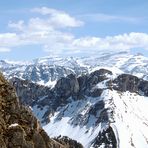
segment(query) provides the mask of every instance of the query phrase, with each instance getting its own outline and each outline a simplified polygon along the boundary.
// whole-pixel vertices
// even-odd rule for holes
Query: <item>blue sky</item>
[[[35,58],[50,55],[48,56],[57,55],[63,56],[80,55],[92,55],[97,53],[101,50],[108,51],[129,50],[133,53],[141,52],[148,57],[148,10],[148,0],[126,0],[122,1],[116,0],[50,0],[28,0],[30,1],[22,0],[6,0],[0,2],[0,59],[23,60],[29,60]]]

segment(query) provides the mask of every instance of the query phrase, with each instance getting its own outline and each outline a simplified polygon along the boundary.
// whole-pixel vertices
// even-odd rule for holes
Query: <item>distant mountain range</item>
[[[71,58],[50,57],[45,57],[36,59],[30,62],[26,61],[27,62],[16,62],[5,60],[1,60],[0,63],[0,69],[8,79],[15,77],[21,78],[27,80],[29,80],[36,83],[41,84],[52,87],[56,82],[58,80],[62,77],[64,77],[70,74],[74,74],[78,76],[83,74],[90,73],[90,72],[101,68],[105,68],[110,70],[114,72],[115,73],[126,73],[131,74],[137,76],[146,80],[148,80],[148,58],[140,54],[136,55],[131,55],[130,53],[126,52],[106,53],[103,52],[99,53],[94,57],[80,57],[76,58],[70,57]]]

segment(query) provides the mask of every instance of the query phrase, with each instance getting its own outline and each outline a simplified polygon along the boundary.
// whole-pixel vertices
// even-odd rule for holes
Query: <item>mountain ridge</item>
[[[125,73],[131,74],[137,76],[146,80],[148,80],[148,75],[147,77],[148,69],[148,58],[143,56],[144,55],[136,54],[138,55],[133,55],[127,52],[117,52],[115,53],[100,53],[97,55],[93,57],[71,57],[67,58],[57,57],[45,57],[36,59],[31,62],[20,62],[11,62],[3,60],[0,61],[0,69],[3,73],[8,79],[15,77],[17,77],[34,82],[39,84],[48,86],[53,87],[57,81],[58,80],[62,77],[64,76],[64,77],[70,74],[74,74],[78,76],[81,75],[92,72],[93,71],[101,68],[105,68],[113,71],[118,74]]]
[[[148,82],[135,76],[128,74],[123,74],[115,76],[111,71],[105,69],[101,69],[88,74],[78,77],[75,75],[71,74],[58,80],[54,87],[51,89],[47,87],[38,85],[39,89],[46,96],[41,96],[33,103],[27,105],[32,105],[32,108],[37,117],[42,121],[44,129],[51,137],[60,136],[67,136],[76,140],[83,144],[84,147],[100,147],[104,145],[106,147],[113,146],[120,147],[132,147],[132,143],[136,145],[141,145],[135,142],[135,140],[132,135],[132,132],[136,134],[132,127],[131,121],[137,120],[135,121],[142,126],[142,131],[145,137],[148,137],[148,136],[144,131],[148,130],[147,125],[147,120],[148,118],[145,113],[147,109],[141,110],[139,104],[140,103],[143,107],[148,105]],[[25,84],[23,89],[23,81],[21,85],[17,82],[15,87],[19,95],[19,86],[24,92],[26,95],[25,89],[31,90],[30,95],[26,98],[30,99],[33,91],[34,96],[35,94],[32,89],[34,84],[30,86]],[[125,134],[129,134],[128,140],[127,137],[124,145],[124,139],[122,133],[124,133],[128,125],[131,130]],[[126,119],[127,115],[130,118],[129,123],[121,121]],[[145,138],[140,138],[143,142],[145,146],[146,144]],[[135,113],[130,114],[132,107]],[[35,87],[35,89],[38,95],[40,94]],[[106,138],[106,134],[111,135]],[[122,129],[119,125],[123,125]],[[142,118],[137,117],[142,115]],[[131,138],[133,142],[129,141]],[[138,109],[140,112],[135,111]],[[78,132],[79,136],[76,136]],[[15,79],[13,82],[15,83]],[[134,108],[133,103],[135,106]]]
[[[43,58],[37,59],[33,63],[23,66],[10,63],[7,65],[0,63],[0,68],[15,88],[22,103],[30,107],[41,123],[43,127],[50,137],[57,137],[57,141],[61,141],[60,137],[63,136],[69,137],[81,143],[86,148],[116,148],[126,148],[124,147],[133,148],[133,147],[140,148],[146,148],[148,144],[148,118],[147,114],[148,98],[148,59],[142,55],[133,55],[123,52],[119,52],[115,53],[100,53],[95,57],[71,58],[47,57]]]

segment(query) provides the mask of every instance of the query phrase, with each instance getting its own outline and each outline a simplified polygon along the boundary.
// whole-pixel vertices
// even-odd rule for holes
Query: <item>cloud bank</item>
[[[78,53],[82,54],[85,53],[96,53],[101,50],[110,50],[114,51],[121,50],[128,50],[136,48],[148,49],[148,34],[144,33],[133,32],[129,33],[121,34],[114,36],[107,36],[103,38],[99,37],[90,36],[86,36],[78,38],[73,34],[69,33],[69,29],[79,27],[83,27],[85,24],[85,22],[81,21],[65,12],[45,7],[35,8],[31,10],[31,13],[39,14],[42,17],[31,17],[28,21],[20,20],[17,22],[9,22],[8,26],[11,32],[4,33],[0,33],[0,52],[9,52],[12,48],[19,47],[26,45],[41,45],[42,49],[46,52],[52,54],[56,54],[60,55],[64,52],[69,55],[71,54]],[[117,19],[113,18],[109,17],[109,19]],[[106,15],[104,19],[107,17]]]

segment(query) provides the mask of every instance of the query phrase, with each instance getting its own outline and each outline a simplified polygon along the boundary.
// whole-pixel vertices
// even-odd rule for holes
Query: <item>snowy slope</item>
[[[98,98],[92,99],[94,98],[87,98],[87,99],[79,101],[73,101],[65,106],[64,108],[59,108],[58,110],[52,118],[50,118],[51,122],[48,125],[44,126],[45,131],[51,136],[53,137],[57,136],[56,137],[60,135],[67,136],[76,140],[82,143],[84,147],[89,147],[91,141],[98,135],[98,131],[101,130],[101,125],[97,125],[99,126],[95,127],[95,123],[98,120],[92,115],[89,116],[91,117],[87,117],[90,115],[87,114],[92,106],[97,102]],[[84,123],[87,122],[87,124]]]
[[[72,101],[63,108],[59,108],[52,118],[50,123],[44,126],[45,131],[52,137],[58,136],[60,135],[65,136],[65,135],[82,143],[85,148],[93,147],[93,144],[99,132],[105,129],[110,125],[112,127],[117,139],[117,146],[120,148],[147,148],[148,142],[147,140],[148,136],[148,117],[147,113],[148,101],[148,97],[140,96],[134,93],[127,92],[123,93],[119,93],[113,90],[105,90],[99,98],[92,98],[86,97],[85,100]],[[107,109],[109,116],[109,118],[106,122],[105,119],[100,122],[98,121],[102,110]],[[103,100],[104,104],[104,108],[100,108],[96,111],[96,115],[91,114],[91,109],[98,103]]]
[[[111,126],[118,132],[119,140],[119,146],[125,148],[123,147],[133,148],[131,147],[140,148],[147,148],[148,146],[148,116],[147,112],[148,102],[148,97],[140,96],[134,93],[126,92],[122,94],[122,95],[115,92],[115,91],[111,91],[113,92],[110,92],[110,96],[113,96],[114,100],[113,98],[114,103],[116,106],[114,115],[115,119],[115,123],[112,123]]]

